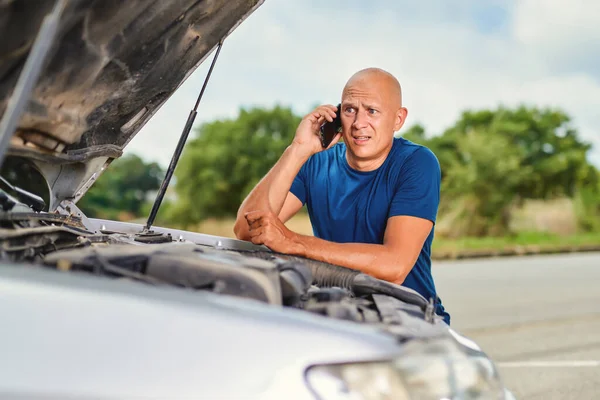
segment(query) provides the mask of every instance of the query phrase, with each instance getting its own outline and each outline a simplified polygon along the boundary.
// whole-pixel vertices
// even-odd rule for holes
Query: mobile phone
[[[337,105],[338,110],[336,116],[332,122],[327,121],[321,126],[320,131],[320,135],[321,143],[323,148],[327,148],[330,144],[336,135],[342,131],[341,120],[340,116],[341,114],[341,104]]]

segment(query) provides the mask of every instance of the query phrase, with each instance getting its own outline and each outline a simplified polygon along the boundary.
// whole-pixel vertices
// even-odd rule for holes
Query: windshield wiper
[[[45,201],[39,196],[23,189],[13,185],[0,175],[0,184],[5,188],[13,193],[17,198],[21,202],[26,205],[30,207],[35,211],[41,211],[45,209],[46,205]]]
[[[167,171],[157,195],[146,224],[142,232],[148,232],[155,219],[175,169],[183,150],[184,146],[197,114],[197,109],[205,90],[213,69],[222,47],[223,42],[222,39],[219,43],[214,57],[197,100],[194,107],[190,112],[188,119],[185,125]]]

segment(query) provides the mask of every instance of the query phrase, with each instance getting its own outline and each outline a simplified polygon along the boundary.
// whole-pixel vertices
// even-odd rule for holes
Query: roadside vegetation
[[[419,124],[404,128],[399,134],[410,140],[427,146],[438,156],[442,170],[442,195],[434,245],[435,257],[457,257],[474,254],[561,250],[600,245],[600,171],[587,160],[592,146],[582,141],[569,116],[560,110],[521,106],[513,109],[501,107],[493,110],[466,110],[455,123],[442,132],[428,132]],[[276,161],[293,136],[301,117],[288,108],[276,107],[270,109],[255,108],[241,111],[237,118],[218,120],[199,126],[188,142],[156,222],[161,225],[232,237],[233,218],[241,201]],[[117,160],[79,204],[91,216],[125,220],[142,219],[147,215],[164,173],[158,165],[147,162],[135,155],[128,155]],[[291,229],[311,235],[310,221],[304,212],[289,222]]]

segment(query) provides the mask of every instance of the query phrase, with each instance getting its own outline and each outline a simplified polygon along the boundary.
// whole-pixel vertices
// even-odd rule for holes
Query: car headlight
[[[448,399],[502,399],[504,395],[503,387],[493,363],[482,353],[470,352],[453,340],[443,339],[428,342],[414,341],[406,344],[406,353],[392,360],[339,364],[319,365],[309,368],[307,372],[308,385],[318,398],[324,400],[350,399],[355,400],[394,400],[431,399],[439,400]]]

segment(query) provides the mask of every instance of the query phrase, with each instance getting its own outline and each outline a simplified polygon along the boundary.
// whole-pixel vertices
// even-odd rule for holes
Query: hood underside
[[[219,43],[261,4],[263,0],[70,0],[62,13],[59,31],[12,139],[9,155],[22,156],[35,161],[43,174],[59,184],[61,191],[51,203],[67,198],[76,201],[87,188],[82,186],[113,159],[120,156],[125,146],[158,109]],[[52,11],[55,2],[51,0],[24,1],[0,0],[0,33],[3,38],[0,44],[0,118],[3,114],[44,17]],[[59,182],[51,165],[65,167],[81,171],[71,171],[68,182]],[[165,132],[165,141],[177,140],[180,132]]]

